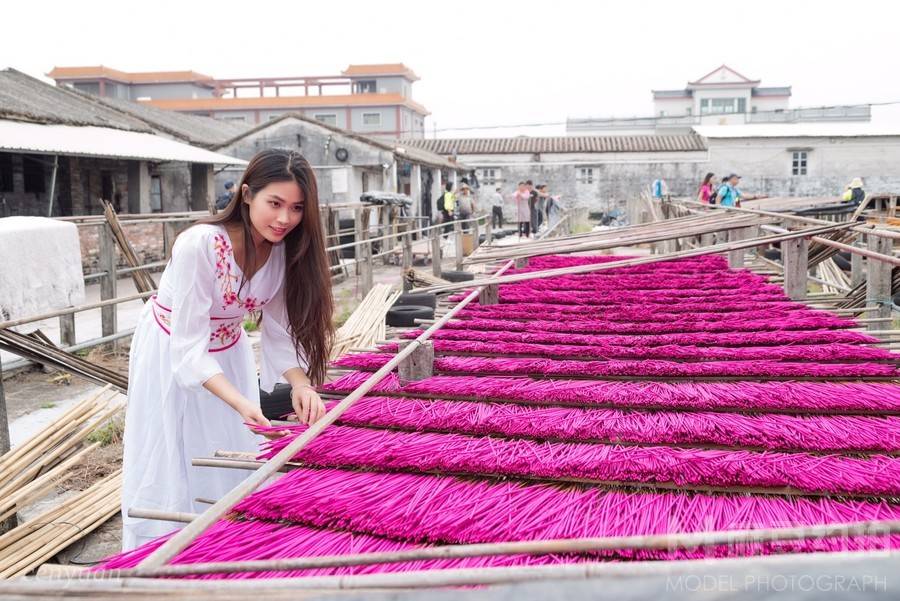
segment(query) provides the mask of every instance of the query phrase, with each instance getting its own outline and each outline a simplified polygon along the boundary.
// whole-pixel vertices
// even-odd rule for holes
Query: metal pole
[[[56,183],[58,167],[58,155],[54,155],[54,161],[50,187],[49,202],[48,217],[52,217],[54,200]]]

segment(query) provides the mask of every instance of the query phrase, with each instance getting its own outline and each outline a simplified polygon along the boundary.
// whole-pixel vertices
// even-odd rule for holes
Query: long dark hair
[[[258,152],[250,161],[230,202],[220,214],[204,219],[199,222],[224,226],[240,224],[243,234],[243,264],[247,270],[256,263],[255,246],[252,241],[249,208],[243,197],[244,184],[249,188],[251,197],[273,182],[294,181],[299,186],[303,201],[303,217],[299,225],[285,236],[285,269],[283,291],[290,332],[297,355],[305,355],[309,366],[307,374],[313,384],[323,383],[329,359],[334,329],[332,324],[333,310],[330,270],[325,249],[325,238],[319,212],[317,185],[314,173],[307,160],[300,153],[279,149],[269,149]]]
[[[698,194],[700,190],[702,190],[703,186],[710,184],[712,177],[713,179],[714,173],[710,172],[708,173],[707,173],[698,189]]]

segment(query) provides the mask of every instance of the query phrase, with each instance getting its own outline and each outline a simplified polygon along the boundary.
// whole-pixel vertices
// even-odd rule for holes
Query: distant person
[[[231,201],[234,196],[234,182],[230,180],[225,182],[224,187],[224,192],[217,197],[216,206],[217,212],[225,209]]]
[[[492,228],[503,228],[503,209],[504,199],[502,193],[502,186],[497,185],[491,199],[491,208],[492,214],[491,218]]]
[[[470,187],[467,183],[463,183],[460,187],[456,202],[459,219],[464,221],[463,225],[463,229],[468,231],[471,224],[465,221],[472,218],[475,211],[475,203],[474,196]]]
[[[550,229],[554,228],[560,220],[562,216],[563,210],[561,203],[561,197],[558,195],[550,195],[546,184],[541,186],[546,198],[545,210],[547,215],[548,225]]]
[[[537,188],[538,196],[536,204],[537,224],[537,229],[540,229],[547,220],[547,212],[546,214],[548,198],[547,185],[545,184],[540,184]]]
[[[859,206],[865,198],[862,179],[856,176],[847,187],[841,199],[851,203],[855,206]]]
[[[707,173],[702,182],[698,190],[698,202],[707,203],[715,202],[716,191],[715,178],[713,173]]]
[[[526,238],[530,236],[531,214],[530,206],[531,194],[525,181],[518,182],[517,190],[513,196],[517,214],[518,234],[520,238],[524,235]]]
[[[740,207],[741,193],[737,186],[740,180],[740,176],[736,174],[730,174],[718,189],[716,196],[716,202],[722,206],[729,207]]]
[[[446,224],[444,228],[444,236],[446,237],[452,229],[452,222],[454,218],[454,214],[456,209],[456,197],[453,191],[453,183],[448,181],[445,185],[445,192],[439,197],[438,204],[438,208],[442,217],[441,221]]]
[[[531,179],[525,181],[527,191],[529,194],[528,206],[529,212],[529,218],[530,230],[533,235],[537,232],[538,224],[538,214],[537,216],[539,195]]]
[[[652,184],[651,189],[651,193],[654,200],[660,201],[669,194],[668,188],[667,184],[664,179],[656,179]]]

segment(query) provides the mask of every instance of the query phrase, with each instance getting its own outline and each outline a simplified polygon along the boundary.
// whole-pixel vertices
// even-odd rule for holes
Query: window
[[[381,126],[381,113],[363,113],[362,117],[362,121],[364,126]]]
[[[807,167],[808,155],[807,151],[794,151],[792,154],[792,175],[796,176],[807,175]]]
[[[356,92],[361,94],[370,93],[376,93],[376,80],[361,80],[356,82]]]
[[[0,192],[14,192],[13,168],[12,163],[12,155],[7,153],[0,153]]]
[[[159,176],[152,176],[150,180],[150,208],[152,212],[162,212],[161,184],[161,180]]]
[[[26,155],[23,157],[24,177],[24,192],[31,193],[40,194],[45,192],[45,185],[44,166],[40,158]]]
[[[501,181],[501,170],[494,168],[481,169],[479,178],[483,186],[492,186]]]
[[[578,174],[576,178],[576,182],[583,184],[594,184],[594,175],[593,168],[578,168]]]
[[[332,113],[326,114],[314,114],[314,119],[325,124],[336,126],[337,124],[337,119],[336,114]]]
[[[746,112],[746,98],[713,98],[711,99],[701,99],[700,104],[700,110],[701,114],[717,114],[740,113]]]
[[[227,116],[223,117],[224,122],[225,121],[238,122],[246,122],[246,117],[244,116]]]

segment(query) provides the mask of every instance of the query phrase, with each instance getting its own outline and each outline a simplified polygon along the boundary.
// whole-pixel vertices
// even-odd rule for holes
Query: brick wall
[[[166,258],[165,253],[164,226],[160,223],[123,224],[123,229],[127,238],[142,264],[156,262]],[[82,259],[82,266],[85,274],[97,271],[99,248],[99,226],[80,226],[79,231]],[[119,267],[127,267],[123,256],[117,252]],[[178,233],[189,225],[178,223]]]

